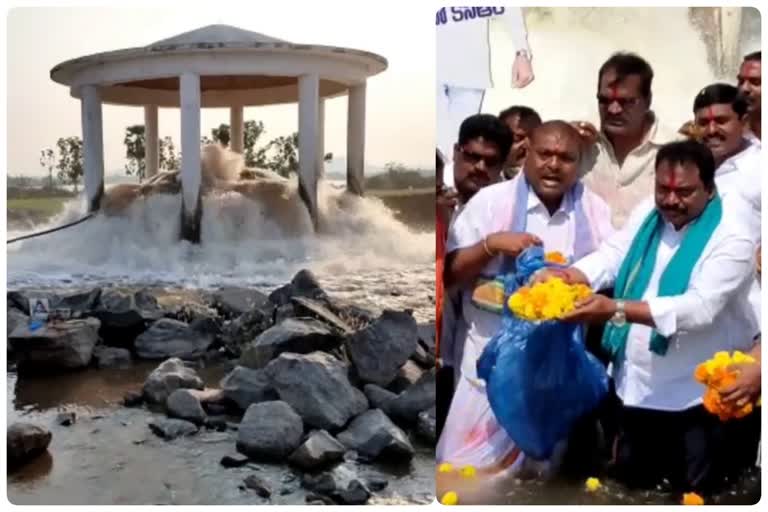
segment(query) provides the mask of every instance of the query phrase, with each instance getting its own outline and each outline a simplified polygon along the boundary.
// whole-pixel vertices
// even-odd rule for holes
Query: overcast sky
[[[259,9],[260,2],[253,2],[253,7],[239,6],[234,9],[204,10],[198,7],[157,9],[92,7],[74,8],[14,8],[8,15],[7,75],[8,79],[7,141],[9,174],[45,174],[39,164],[40,149],[54,146],[57,138],[81,134],[79,101],[70,97],[68,89],[49,79],[50,68],[66,60],[89,54],[144,45],[210,24],[227,24],[297,43],[343,46],[377,53],[389,59],[389,69],[367,81],[367,106],[366,161],[374,166],[395,160],[413,166],[431,168],[434,143],[434,34],[430,9],[418,10],[405,17],[401,9],[388,9],[383,2],[362,2],[341,6],[320,2],[303,4],[301,16],[289,16],[284,9]],[[105,105],[103,110],[104,126],[105,166],[108,174],[119,173],[125,164],[123,138],[126,125],[143,124],[143,109]],[[245,119],[263,120],[266,129],[263,142],[297,130],[297,106],[289,105],[245,109]],[[326,150],[340,157],[346,153],[346,96],[326,101]],[[179,143],[179,114],[177,109],[160,109],[160,137],[171,135]],[[202,114],[202,133],[209,134],[212,127],[229,122],[228,109],[207,109]]]

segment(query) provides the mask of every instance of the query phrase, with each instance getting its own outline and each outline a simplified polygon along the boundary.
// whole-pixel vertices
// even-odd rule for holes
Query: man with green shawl
[[[591,323],[608,322],[601,344],[611,361],[610,369],[621,405],[618,412],[619,434],[615,446],[615,467],[617,476],[631,486],[652,487],[666,480],[679,490],[709,492],[721,481],[729,462],[745,460],[732,453],[736,448],[747,451],[745,436],[755,441],[748,456],[754,458],[759,433],[752,418],[724,423],[702,407],[703,386],[694,380],[695,367],[719,351],[750,350],[758,333],[757,321],[747,299],[755,265],[753,237],[723,205],[714,182],[715,161],[709,148],[693,140],[662,145],[656,157],[654,199],[638,206],[622,230],[602,244],[598,250],[576,262],[573,267],[557,273],[569,282],[587,284],[596,290],[614,287],[615,299],[596,294],[582,302],[562,320]],[[545,279],[554,272],[548,271],[537,278]]]

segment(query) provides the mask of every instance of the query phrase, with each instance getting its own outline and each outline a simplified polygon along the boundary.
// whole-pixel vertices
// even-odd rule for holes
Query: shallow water
[[[126,408],[118,405],[126,391],[139,390],[147,375],[157,364],[141,363],[129,369],[117,370],[90,369],[75,373],[44,377],[18,377],[14,372],[7,375],[8,422],[27,421],[50,428],[53,437],[47,453],[8,477],[8,497],[13,504],[267,504],[304,504],[305,491],[300,488],[300,475],[286,466],[252,463],[240,468],[223,468],[218,461],[226,454],[235,454],[236,431],[219,432],[203,430],[193,436],[166,442],[150,432],[147,423],[154,417],[163,418],[163,414],[142,408]],[[342,479],[354,477],[364,481],[369,475],[389,479],[389,486],[375,495],[370,502],[397,503],[428,503],[434,495],[434,451],[421,444],[413,461],[401,467],[365,466],[346,461],[333,471]],[[273,495],[269,501],[258,497],[253,491],[238,489],[244,478],[255,473],[270,485]],[[197,371],[207,384],[215,386],[228,369],[220,366]],[[71,410],[77,414],[76,423],[68,428],[54,423],[57,413]],[[290,491],[284,497],[279,493],[284,489]]]

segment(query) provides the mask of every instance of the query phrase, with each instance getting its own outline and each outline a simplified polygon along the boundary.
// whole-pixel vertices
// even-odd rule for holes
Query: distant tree
[[[244,123],[244,130],[243,134],[244,142],[244,151],[245,165],[249,167],[265,167],[265,147],[258,150],[256,148],[257,141],[264,132],[264,126],[262,121],[258,121],[249,120]]]
[[[78,184],[82,178],[84,170],[83,147],[82,138],[75,136],[71,137],[57,139],[58,159],[56,167],[58,170],[58,177],[61,182],[72,184],[76,193],[78,189]]]
[[[265,147],[260,150],[264,160],[263,167],[271,170],[287,178],[292,173],[298,173],[299,169],[298,149],[298,132],[295,132],[288,136],[281,136],[274,139],[268,143]],[[325,154],[323,160],[327,162],[333,159],[333,154],[329,152]],[[268,152],[270,156],[267,156]]]
[[[137,176],[140,182],[145,178],[146,172],[146,158],[145,129],[144,125],[134,125],[126,128],[124,143],[126,147],[126,157],[128,162],[125,166],[126,174]]]
[[[218,143],[225,147],[229,146],[230,142],[230,126],[227,124],[222,124],[217,128],[213,128],[211,131],[212,140]]]
[[[171,171],[178,171],[180,168],[180,154],[177,153],[172,139],[169,135],[159,141],[159,168]]]
[[[48,171],[48,181],[47,186],[50,190],[54,188],[53,175],[53,170],[56,164],[56,159],[54,151],[50,147],[45,149],[41,150],[40,161],[41,166]]]

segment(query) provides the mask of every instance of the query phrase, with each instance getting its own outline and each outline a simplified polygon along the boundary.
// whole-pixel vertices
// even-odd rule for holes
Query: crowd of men
[[[615,53],[597,71],[598,128],[584,121],[544,120],[529,106],[512,106],[496,116],[478,113],[463,120],[450,158],[438,151],[438,332],[440,368],[438,386],[438,463],[470,464],[493,476],[521,475],[532,467],[556,472],[567,459],[593,475],[597,464],[631,487],[654,487],[666,480],[672,488],[707,493],[717,490],[727,477],[759,463],[760,418],[759,411],[739,420],[722,421],[702,407],[703,386],[693,379],[696,366],[720,351],[742,350],[760,361],[761,53],[746,55],[733,82],[706,85],[690,100],[692,120],[673,134],[663,134],[659,117],[665,113],[652,110],[654,72],[648,61],[633,53]],[[475,365],[486,344],[500,328],[502,296],[488,292],[488,283],[496,277],[505,258],[513,258],[535,244],[569,257],[569,268],[538,273],[538,281],[557,276],[571,283],[587,283],[596,292],[562,320],[587,325],[587,348],[606,364],[613,385],[607,402],[577,426],[551,461],[529,461],[495,421]],[[737,382],[723,391],[723,400],[741,406],[760,397],[760,364],[740,366]],[[593,452],[605,455],[598,460],[588,460]]]

